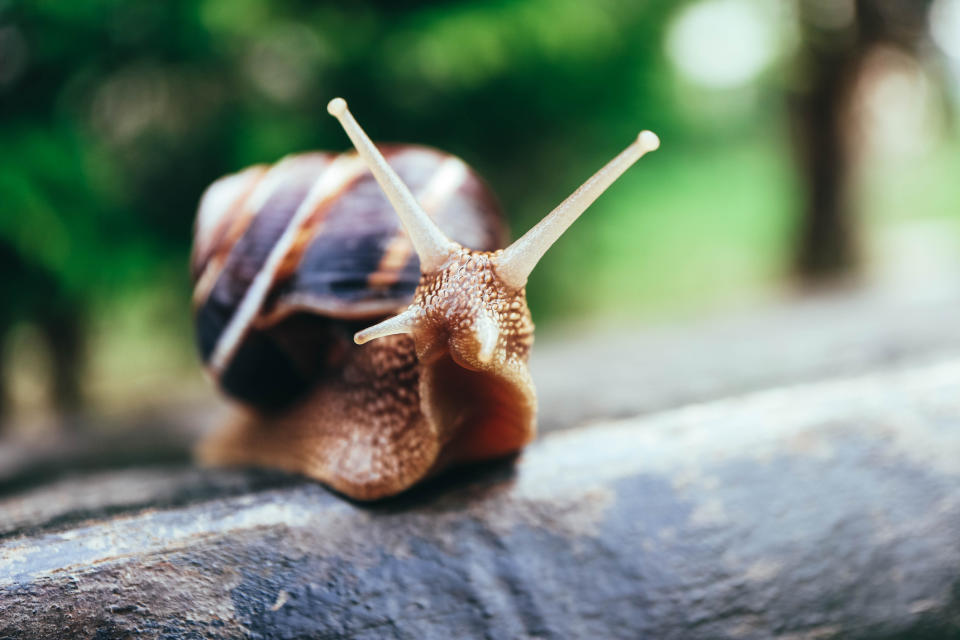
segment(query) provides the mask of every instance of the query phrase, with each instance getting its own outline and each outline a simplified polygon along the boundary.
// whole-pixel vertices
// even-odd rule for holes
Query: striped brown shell
[[[197,344],[207,368],[228,394],[262,410],[284,406],[312,386],[312,382],[336,368],[342,349],[354,348],[350,336],[354,331],[409,304],[420,277],[419,260],[383,192],[355,153],[336,154],[319,152],[288,156],[272,166],[255,166],[215,181],[201,197],[191,259]],[[402,145],[380,147],[387,160],[447,236],[469,248],[488,251],[503,247],[507,234],[497,202],[485,184],[460,159],[428,147]]]

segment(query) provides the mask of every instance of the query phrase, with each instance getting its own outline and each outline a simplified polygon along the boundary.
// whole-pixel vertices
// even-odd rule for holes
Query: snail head
[[[436,354],[446,350],[457,363],[467,368],[481,370],[525,365],[533,337],[533,327],[526,301],[525,286],[531,272],[545,253],[564,232],[625,170],[646,153],[659,147],[659,139],[650,131],[642,131],[633,142],[530,230],[507,248],[494,252],[480,252],[467,249],[449,239],[425,212],[353,117],[342,98],[336,98],[328,104],[328,112],[337,118],[398,214],[420,259],[421,279],[412,304],[403,312],[355,334],[358,345],[383,336],[405,333],[414,336],[420,360],[428,362]]]

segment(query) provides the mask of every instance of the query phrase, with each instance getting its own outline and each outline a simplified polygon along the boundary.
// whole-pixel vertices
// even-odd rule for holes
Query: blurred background
[[[113,415],[211,399],[194,351],[187,262],[197,201],[207,184],[226,173],[308,149],[346,149],[346,138],[324,105],[341,94],[374,140],[427,143],[459,155],[486,177],[504,206],[516,237],[646,127],[659,133],[664,144],[618,182],[547,256],[529,283],[530,304],[542,339],[573,325],[592,329],[668,323],[785,298],[815,287],[889,287],[915,290],[956,281],[960,259],[960,140],[956,105],[960,89],[960,0],[500,0],[307,2],[303,0],[0,0],[0,424],[7,433],[55,429],[77,415]]]

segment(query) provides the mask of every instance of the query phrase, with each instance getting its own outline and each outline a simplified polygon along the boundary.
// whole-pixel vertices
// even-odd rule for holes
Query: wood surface
[[[399,498],[372,505],[354,504],[298,477],[262,471],[197,469],[176,455],[132,456],[130,464],[71,465],[65,453],[61,472],[8,472],[0,496],[0,638],[460,638],[960,638],[960,326],[956,302],[820,299],[683,330],[648,331],[625,339],[612,374],[585,367],[579,390],[568,389],[565,377],[543,373],[611,343],[606,335],[543,350],[535,362],[546,428],[542,438],[518,458],[445,475]]]

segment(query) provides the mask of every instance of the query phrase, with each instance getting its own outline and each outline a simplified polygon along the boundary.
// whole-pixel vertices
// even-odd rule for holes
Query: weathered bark
[[[818,295],[743,314],[714,318],[691,325],[631,330],[614,328],[589,334],[543,336],[534,348],[531,366],[540,399],[539,426],[541,434],[576,427],[594,420],[629,417],[754,391],[841,375],[853,375],[931,358],[960,354],[960,300],[916,289],[916,300],[873,294]],[[169,407],[162,411],[115,417],[108,422],[90,417],[86,423],[44,440],[8,438],[0,442],[0,496],[73,472],[189,461],[190,449],[202,431],[226,419],[226,407],[216,404],[216,393],[211,389],[209,406]]]
[[[147,418],[132,442],[66,440],[37,454],[0,445],[0,450],[0,581],[0,638],[93,637],[409,638],[413,637],[902,638],[960,636],[960,349],[957,301],[922,296],[908,305],[884,297],[826,298],[687,328],[540,345],[533,370],[541,392],[545,436],[518,459],[445,476],[398,499],[370,506],[350,504],[314,483],[278,473],[192,469],[185,457],[190,430],[175,431],[192,416],[203,424],[214,416],[190,411],[177,418]],[[577,429],[588,420],[645,414]]]
[[[0,635],[21,638],[76,637],[219,637],[440,638],[458,637],[857,638],[955,637],[960,631],[960,412],[956,391],[960,358],[770,391],[550,435],[526,452],[515,467],[505,462],[443,478],[399,499],[372,506],[350,504],[312,483],[276,474],[194,470],[176,466],[69,478],[0,503]]]
[[[543,432],[579,426],[591,420],[633,416],[754,391],[837,376],[858,374],[890,366],[960,353],[960,299],[942,297],[917,285],[910,300],[884,295],[843,292],[830,296],[821,295],[739,315],[711,319],[692,326],[674,326],[640,331],[610,330],[594,334],[547,337],[534,348],[531,368],[543,408],[540,419]],[[944,287],[958,289],[957,284],[943,283]]]

